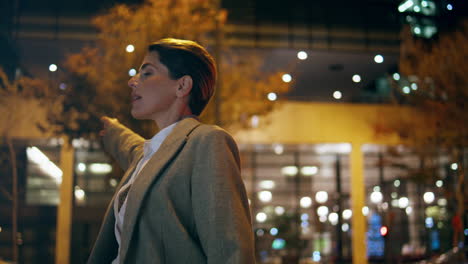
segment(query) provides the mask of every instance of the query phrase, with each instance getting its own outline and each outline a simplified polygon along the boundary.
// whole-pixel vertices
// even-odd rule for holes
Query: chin
[[[148,119],[144,113],[141,113],[137,111],[133,110],[131,110],[131,113],[132,117],[138,120],[143,120]]]

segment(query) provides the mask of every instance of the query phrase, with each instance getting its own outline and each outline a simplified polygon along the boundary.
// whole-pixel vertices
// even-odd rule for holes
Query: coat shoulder
[[[190,138],[195,139],[202,140],[207,138],[211,139],[216,138],[224,138],[230,141],[232,140],[233,142],[233,138],[227,131],[220,127],[215,125],[202,124],[190,134]]]

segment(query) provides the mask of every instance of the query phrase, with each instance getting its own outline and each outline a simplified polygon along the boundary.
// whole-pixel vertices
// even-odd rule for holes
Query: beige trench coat
[[[244,184],[240,176],[240,163],[238,150],[236,144],[230,135],[218,127],[202,124],[193,118],[187,118],[180,121],[136,178],[127,197],[127,205],[121,238],[120,263],[194,264],[203,263],[217,264],[226,263],[246,264],[255,263],[254,242],[249,206]],[[127,181],[143,154],[144,139],[122,125],[111,125],[103,139],[105,148],[119,163],[126,172],[117,190]],[[118,247],[114,233],[115,217],[113,207],[114,196],[105,215],[102,226],[88,261],[89,264],[98,264],[109,263],[116,257]]]

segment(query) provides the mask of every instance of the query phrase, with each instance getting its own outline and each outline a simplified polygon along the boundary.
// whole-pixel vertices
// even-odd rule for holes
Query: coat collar
[[[156,153],[152,156],[133,183],[127,197],[127,202],[120,247],[120,256],[121,260],[125,260],[133,233],[142,202],[153,182],[161,176],[164,167],[172,160],[185,144],[190,133],[201,124],[199,121],[193,118],[185,118],[178,123],[172,132],[164,141]]]

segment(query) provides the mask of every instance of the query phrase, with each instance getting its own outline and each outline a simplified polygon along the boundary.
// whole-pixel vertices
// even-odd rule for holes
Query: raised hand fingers
[[[118,123],[118,120],[115,118],[111,118],[107,116],[102,116],[100,119],[103,124],[103,128],[99,133],[100,136],[104,136],[108,130],[106,129],[114,123]]]

